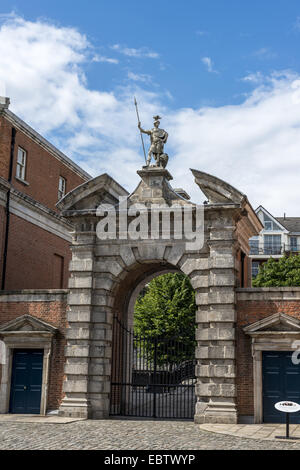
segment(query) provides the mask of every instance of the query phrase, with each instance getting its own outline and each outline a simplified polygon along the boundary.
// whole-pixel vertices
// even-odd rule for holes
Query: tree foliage
[[[300,256],[296,255],[292,255],[288,256],[285,256],[277,260],[271,258],[266,262],[260,266],[258,274],[251,284],[255,287],[269,287],[296,286],[300,286]]]
[[[135,334],[148,339],[147,351],[144,351],[150,359],[154,354],[154,345],[156,341],[156,352],[158,363],[171,365],[177,362],[193,358],[195,345],[195,315],[196,309],[195,298],[195,294],[189,280],[185,275],[178,273],[168,273],[153,279],[149,284],[144,295],[140,295],[135,305],[134,318],[134,330]],[[172,350],[172,341],[176,340],[176,346]],[[149,349],[149,343],[153,345]],[[168,341],[168,347],[165,346]]]

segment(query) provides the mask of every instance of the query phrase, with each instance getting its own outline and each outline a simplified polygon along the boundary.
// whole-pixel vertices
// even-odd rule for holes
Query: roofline
[[[264,208],[264,206],[260,205],[255,209],[255,213],[257,214],[257,212],[261,209],[267,213],[274,221],[278,224],[287,232],[289,232],[289,231],[286,227],[282,225],[282,223],[278,221],[276,217],[272,215],[269,211]]]
[[[16,126],[20,130],[26,134],[37,143],[48,151],[52,155],[74,171],[86,181],[87,181],[93,177],[89,174],[57,148],[25,122],[11,111],[5,108],[0,108],[0,116],[5,117],[8,121]]]

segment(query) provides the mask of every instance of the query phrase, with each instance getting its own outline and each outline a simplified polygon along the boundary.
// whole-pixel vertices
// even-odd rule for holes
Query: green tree
[[[288,255],[290,256],[285,256],[277,260],[271,258],[260,267],[259,272],[255,279],[253,280],[252,285],[255,287],[267,287],[296,286],[300,286],[300,256],[296,255]]]
[[[152,359],[154,354],[156,354],[158,364],[164,364],[168,363],[171,369],[173,364],[186,360],[193,359],[195,346],[195,315],[196,309],[195,298],[195,294],[189,280],[185,275],[178,273],[168,273],[153,279],[149,284],[145,292],[137,300],[134,313],[134,333],[140,338],[150,339],[146,343],[143,353],[148,359]],[[153,349],[156,343],[156,351]],[[165,346],[168,341],[168,347]]]

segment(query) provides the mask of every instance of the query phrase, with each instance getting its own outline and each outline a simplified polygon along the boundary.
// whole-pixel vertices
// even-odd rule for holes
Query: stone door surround
[[[14,349],[44,349],[43,362],[42,387],[41,396],[40,415],[46,415],[48,387],[49,371],[49,365],[52,346],[52,339],[56,332],[57,328],[28,314],[25,314],[0,326],[0,339],[5,343],[5,353],[4,364],[2,364],[2,379],[0,389],[0,413],[8,413],[9,409],[10,393],[13,353]]]
[[[295,351],[293,344],[296,340],[300,341],[300,321],[296,318],[280,312],[268,316],[265,318],[249,325],[243,328],[244,332],[251,337],[252,341],[251,347],[253,360],[254,400],[254,423],[263,423],[263,388],[262,365],[262,351]]]

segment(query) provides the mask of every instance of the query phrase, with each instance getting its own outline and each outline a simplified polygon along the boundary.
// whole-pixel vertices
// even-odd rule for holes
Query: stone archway
[[[113,294],[114,302],[112,309],[113,318],[112,335],[111,379],[110,396],[110,416],[122,416],[179,419],[189,419],[194,417],[195,401],[195,381],[194,377],[195,369],[195,351],[190,351],[190,341],[182,341],[177,337],[154,337],[147,335],[139,335],[134,332],[134,306],[141,289],[153,279],[167,273],[182,272],[177,268],[166,262],[150,261],[146,263],[141,263],[128,267],[128,274],[117,286],[116,290]],[[172,383],[172,388],[166,385]],[[156,348],[157,354],[153,354]]]
[[[97,224],[102,216],[97,215],[97,208],[102,202],[112,204],[116,210],[116,219],[121,218],[122,212],[118,197],[127,198],[128,208],[137,203],[148,206],[153,203],[164,204],[169,207],[175,204],[196,209],[196,205],[185,199],[173,190],[169,182],[173,178],[165,168],[148,168],[138,172],[142,180],[131,196],[108,175],[102,175],[80,186],[67,195],[58,205],[65,217],[74,224],[72,251],[69,303],[65,373],[66,377],[64,385],[65,396],[60,407],[60,415],[88,417],[99,419],[109,417],[112,337],[112,319],[116,302],[123,302],[124,298],[115,299],[121,283],[132,278],[137,282],[145,265],[147,276],[157,265],[181,271],[188,276],[195,291],[197,308],[196,321],[197,326],[196,371],[197,382],[196,389],[197,402],[195,413],[195,422],[208,422],[233,423],[237,422],[236,399],[235,353],[235,324],[236,318],[235,289],[238,284],[240,266],[238,262],[241,251],[246,254],[249,250],[248,239],[261,230],[261,225],[246,197],[230,185],[217,178],[192,169],[197,184],[209,200],[204,207],[204,245],[197,249],[187,251],[186,240],[177,239],[171,230],[169,238],[143,239],[110,238],[109,233],[106,240],[100,240],[96,234]]]

